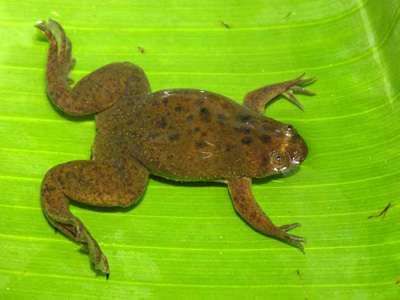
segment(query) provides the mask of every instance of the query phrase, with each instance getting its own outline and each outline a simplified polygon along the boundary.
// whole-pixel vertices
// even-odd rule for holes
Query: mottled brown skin
[[[98,245],[81,221],[69,212],[69,201],[73,200],[92,205],[106,207],[124,207],[134,204],[142,195],[146,187],[149,173],[178,181],[215,181],[227,183],[235,209],[250,225],[262,233],[276,238],[303,249],[304,238],[291,235],[286,231],[301,225],[297,223],[276,227],[257,204],[251,190],[251,178],[262,177],[282,172],[297,166],[306,157],[307,148],[305,143],[292,127],[263,116],[264,106],[278,95],[283,95],[302,108],[291,91],[313,94],[297,86],[314,80],[300,77],[290,81],[266,86],[246,94],[243,107],[223,96],[206,91],[185,89],[166,90],[152,93],[146,77],[140,68],[130,63],[112,63],[93,72],[82,79],[71,89],[68,75],[74,64],[71,54],[71,44],[60,25],[53,20],[36,25],[48,36],[50,44],[46,67],[47,93],[54,104],[63,111],[72,115],[96,114],[97,134],[94,143],[91,160],[70,162],[56,166],[47,172],[43,181],[41,195],[43,211],[51,224],[87,249],[95,268],[109,274],[108,262]]]

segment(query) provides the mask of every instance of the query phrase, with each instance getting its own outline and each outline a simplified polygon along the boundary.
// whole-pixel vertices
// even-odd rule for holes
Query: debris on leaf
[[[231,29],[230,25],[226,23],[223,21],[221,21],[221,24],[228,29]]]
[[[389,203],[379,214],[375,215],[368,216],[368,220],[369,219],[382,216],[382,220],[381,218],[382,222],[385,217],[386,213],[389,209],[391,207],[391,203]]]

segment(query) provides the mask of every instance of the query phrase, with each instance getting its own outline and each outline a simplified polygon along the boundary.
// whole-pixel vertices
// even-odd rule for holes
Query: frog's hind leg
[[[251,178],[240,178],[238,179],[228,181],[228,187],[235,209],[241,217],[253,227],[264,234],[271,236],[288,243],[304,251],[304,248],[301,242],[306,242],[305,238],[292,235],[286,232],[292,229],[301,226],[299,223],[296,223],[288,225],[284,225],[279,227],[274,225],[270,218],[264,213],[256,201],[251,190]]]
[[[303,74],[295,79],[284,82],[268,85],[258,89],[250,92],[246,94],[243,105],[259,113],[263,113],[265,106],[279,95],[283,95],[296,105],[301,109],[304,110],[303,106],[296,98],[292,93],[295,92],[302,93],[308,95],[315,95],[315,93],[300,87],[302,85],[307,84],[312,82],[317,78],[313,77],[305,79],[302,78],[307,74],[303,72]]]
[[[43,211],[51,224],[88,250],[91,260],[94,264],[95,268],[102,271],[108,275],[109,271],[108,263],[98,244],[80,220],[71,214],[69,210],[69,201],[73,200],[91,205],[105,207],[125,207],[133,204],[141,197],[146,187],[148,179],[148,171],[137,161],[130,158],[122,159],[121,152],[117,150],[113,153],[109,152],[104,156],[101,149],[96,153],[98,161],[74,161],[59,165],[48,171],[42,183],[41,196]],[[110,149],[114,148],[109,145]]]
[[[74,81],[67,76],[76,62],[71,56],[72,45],[60,24],[52,20],[37,24],[36,26],[46,34],[50,44],[47,59],[46,73],[47,85],[47,94],[56,106],[65,112],[72,115],[82,115],[96,113],[100,112],[112,105],[120,99],[127,93],[132,97],[138,97],[150,91],[150,86],[144,73],[139,67],[127,62],[109,64],[87,75],[83,78],[71,89],[70,84]]]

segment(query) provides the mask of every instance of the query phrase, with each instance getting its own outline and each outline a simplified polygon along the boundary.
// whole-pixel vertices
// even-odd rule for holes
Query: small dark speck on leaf
[[[289,18],[293,13],[294,12],[290,12],[282,19],[284,20]]]
[[[231,29],[230,25],[226,23],[223,21],[221,21],[221,23],[225,28],[230,29]]]
[[[395,284],[399,284],[400,282],[400,278],[398,278],[395,283]]]
[[[140,53],[143,54],[145,53],[145,49],[139,46],[137,48]]]
[[[386,213],[389,209],[391,207],[391,203],[389,203],[379,214],[375,215],[368,216],[368,219],[374,218],[382,216],[382,219],[381,220],[383,221],[385,217]]]

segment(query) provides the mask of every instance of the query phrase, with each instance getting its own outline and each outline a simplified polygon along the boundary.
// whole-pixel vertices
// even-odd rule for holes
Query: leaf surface
[[[395,299],[399,296],[400,244],[399,178],[400,162],[400,90],[398,52],[400,45],[399,0],[372,0],[326,1],[322,0],[242,1],[237,0],[177,1],[101,1],[1,0],[0,21],[0,99],[0,254],[0,298],[5,299],[117,299]],[[77,61],[72,77],[76,80],[105,64],[116,61],[129,61],[143,67],[154,91],[167,88],[197,88],[223,94],[240,103],[247,92],[267,84],[294,78],[305,71],[319,80],[308,88],[318,93],[315,97],[298,96],[306,109],[305,114],[287,100],[278,100],[267,108],[266,115],[294,125],[309,145],[309,156],[295,175],[254,184],[254,193],[260,205],[277,224],[300,222],[304,226],[293,232],[308,239],[305,254],[292,247],[256,233],[235,214],[225,186],[209,184],[187,185],[152,179],[140,204],[132,210],[93,210],[71,205],[71,210],[85,223],[108,257],[111,268],[110,281],[92,271],[87,255],[63,235],[55,233],[43,216],[40,205],[40,182],[48,169],[63,162],[88,158],[95,131],[94,118],[70,118],[56,111],[46,97],[44,71],[48,44],[33,26],[35,22],[52,17],[63,25],[73,44],[73,54]],[[378,213],[391,203],[384,219],[367,217]]]

